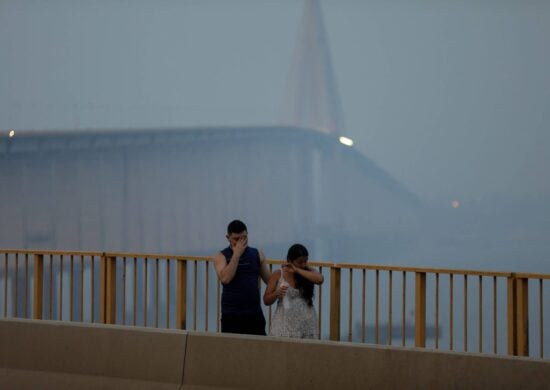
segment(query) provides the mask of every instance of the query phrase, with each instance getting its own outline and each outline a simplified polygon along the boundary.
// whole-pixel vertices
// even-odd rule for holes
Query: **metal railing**
[[[544,349],[544,312],[548,312],[550,300],[544,301],[544,285],[549,283],[550,274],[539,274],[366,265],[309,262],[325,276],[325,284],[316,287],[315,298],[320,338],[441,349],[547,358],[549,348]],[[0,317],[32,318],[211,331],[219,331],[221,287],[209,257],[177,256],[154,254],[11,250],[0,250]],[[273,308],[264,308],[269,327]],[[281,260],[269,260],[270,268],[282,264]]]

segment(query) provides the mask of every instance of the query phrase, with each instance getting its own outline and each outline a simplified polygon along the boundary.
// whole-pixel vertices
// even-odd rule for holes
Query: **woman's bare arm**
[[[287,286],[277,288],[277,284],[280,277],[280,270],[273,272],[268,282],[264,295],[263,300],[265,305],[272,305],[278,298],[282,297],[286,294]]]
[[[292,263],[288,263],[286,266],[289,271],[292,272],[296,273],[315,284],[322,284],[324,280],[324,278],[322,274],[316,270],[312,268],[308,267],[304,269],[296,267]]]

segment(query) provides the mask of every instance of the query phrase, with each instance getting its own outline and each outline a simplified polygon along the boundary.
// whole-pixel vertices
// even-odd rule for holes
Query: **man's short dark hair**
[[[228,236],[232,233],[238,234],[248,230],[246,226],[242,221],[238,220],[234,220],[228,224],[227,230]]]

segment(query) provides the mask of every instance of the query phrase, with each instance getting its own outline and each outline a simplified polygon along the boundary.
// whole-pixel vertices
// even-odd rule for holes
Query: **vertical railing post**
[[[34,261],[33,284],[33,319],[43,319],[43,254],[34,254]]]
[[[341,288],[341,269],[333,266],[331,269],[331,276],[330,299],[330,340],[339,341],[340,339],[340,320]]]
[[[100,261],[100,286],[99,293],[100,297],[99,302],[100,322],[105,324],[105,310],[106,288],[106,259],[105,254],[102,254]],[[92,296],[92,302],[94,297]]]
[[[516,334],[517,330],[516,323],[516,280],[514,275],[507,277],[507,335],[508,355],[517,355],[517,339]]]
[[[518,355],[517,320],[517,306],[516,283],[516,278],[513,273],[512,275],[508,277],[507,284],[507,305],[506,312],[508,331],[508,355]]]
[[[415,347],[425,347],[426,323],[426,272],[416,272],[415,275]]]
[[[508,278],[507,285],[507,312],[508,334],[508,355],[528,356],[529,352],[529,337],[528,314],[528,278],[518,278],[513,274]]]
[[[187,260],[177,260],[177,278],[176,295],[177,293],[176,302],[176,327],[180,329],[186,329],[186,321],[187,287]]]
[[[100,320],[102,323],[113,324],[115,323],[116,306],[116,258],[112,256],[108,256],[104,253],[101,258],[100,275]]]
[[[116,320],[116,257],[112,256],[106,256],[105,259],[106,275],[105,288],[106,286],[105,297],[105,324],[115,324]]]
[[[516,322],[517,330],[516,334],[517,338],[517,355],[522,356],[529,356],[529,337],[528,304],[528,278],[516,278],[516,299],[517,307]]]

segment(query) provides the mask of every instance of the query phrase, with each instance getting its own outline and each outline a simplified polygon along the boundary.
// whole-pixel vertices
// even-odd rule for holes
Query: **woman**
[[[263,298],[265,305],[271,305],[278,300],[277,308],[272,318],[271,324],[270,335],[282,337],[309,338],[318,338],[317,317],[313,302],[314,284],[323,284],[323,275],[307,266],[308,258],[308,251],[302,244],[294,244],[289,248],[287,256],[287,263],[283,265],[281,270],[275,271],[270,278]]]

